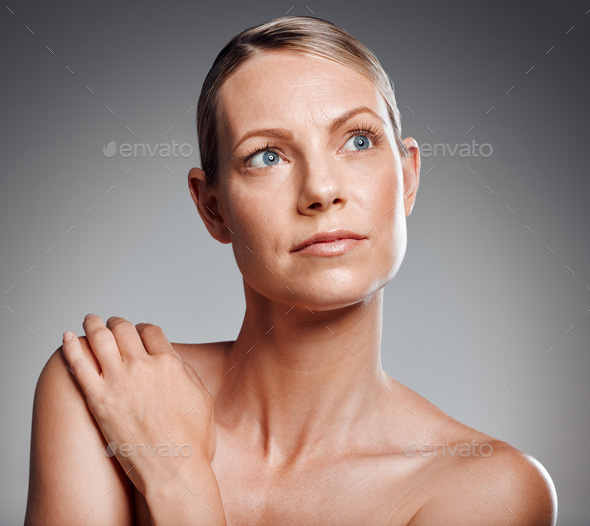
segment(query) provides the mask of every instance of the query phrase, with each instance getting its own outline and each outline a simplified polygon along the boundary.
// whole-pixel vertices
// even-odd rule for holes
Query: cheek
[[[407,242],[407,232],[403,190],[403,185],[401,179],[394,181],[392,191],[389,195],[389,200],[386,200],[383,204],[386,209],[384,217],[384,229],[387,233],[387,237],[386,241],[383,245],[389,265],[389,273],[386,281],[391,280],[395,275],[400,267],[405,255]]]
[[[377,152],[357,162],[352,162],[346,169],[350,186],[351,196],[356,196],[362,201],[358,204],[367,212],[386,213],[398,198],[400,187],[403,183],[401,163],[390,150]]]
[[[376,167],[366,179],[372,184],[364,184],[359,195],[361,200],[360,206],[370,217],[377,231],[385,230],[386,231],[391,230],[394,222],[397,223],[399,219],[397,212],[403,207],[403,186],[402,179],[399,174],[395,169],[384,170],[381,164],[381,167]]]
[[[228,209],[228,222],[232,232],[232,248],[237,265],[247,285],[264,297],[286,302],[292,301],[291,294],[285,286],[290,276],[289,272],[285,272],[285,267],[289,265],[288,258],[292,232],[289,231],[289,221],[286,213],[288,206],[286,192],[266,187],[263,189],[250,186],[242,190],[236,188],[228,195],[229,203],[236,203]]]
[[[374,256],[374,264],[378,262],[379,270],[377,274],[386,281],[390,280],[398,270],[404,257],[406,246],[406,223],[403,190],[403,180],[401,176],[401,166],[398,172],[394,169],[382,172],[375,179],[376,183],[367,194],[369,201],[364,206],[364,210],[369,210],[373,228],[369,234],[374,237],[374,246],[378,248]]]
[[[231,230],[232,246],[239,267],[245,271],[254,267],[257,271],[264,268],[265,261],[271,258],[281,237],[281,227],[280,222],[282,203],[278,200],[276,192],[260,189],[254,192],[252,188],[244,189],[238,187],[229,189],[226,196],[226,202],[230,204],[226,209],[226,223]]]

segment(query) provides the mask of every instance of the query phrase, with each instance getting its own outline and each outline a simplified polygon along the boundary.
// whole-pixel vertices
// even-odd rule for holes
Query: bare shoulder
[[[418,425],[428,427],[428,433],[417,434],[425,439],[418,445],[413,453],[427,459],[430,477],[421,507],[412,520],[411,525],[449,524],[460,525],[478,524],[489,525],[501,524],[524,526],[552,526],[556,524],[557,508],[557,499],[554,485],[548,472],[537,459],[505,442],[481,432],[458,421],[410,389],[405,389],[405,399],[412,404]]]
[[[437,459],[437,471],[433,474],[441,483],[436,485],[437,490],[417,514],[411,524],[416,525],[438,523],[463,525],[472,524],[500,524],[524,526],[552,526],[556,524],[557,508],[557,499],[554,485],[547,471],[540,462],[530,455],[504,442],[497,441],[490,444],[494,449],[484,456],[457,457],[446,462],[441,462]]]
[[[34,397],[31,442],[29,488],[25,524],[51,523],[70,524],[102,524],[109,523],[132,524],[131,483],[116,460],[104,455],[105,440],[87,405],[85,396],[69,368],[61,347],[49,358],[39,376]],[[98,365],[84,337],[80,337],[83,348],[98,370]]]
[[[552,526],[556,524],[557,508],[557,498],[553,481],[545,468],[537,459],[505,442],[464,424],[449,415],[426,399],[409,388],[392,379],[391,388],[399,396],[397,405],[411,411],[412,416],[405,421],[411,422],[406,431],[412,449],[405,448],[404,455],[410,458],[416,468],[414,477],[420,473],[420,499],[416,501],[417,509],[410,524],[415,525],[445,524],[464,525],[476,524],[489,525],[502,524],[511,525]]]

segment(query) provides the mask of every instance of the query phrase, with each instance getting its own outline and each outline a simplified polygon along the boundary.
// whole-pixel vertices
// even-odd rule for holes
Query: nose
[[[338,166],[326,159],[325,156],[316,155],[312,158],[308,158],[300,173],[302,179],[301,184],[301,190],[298,203],[298,209],[301,214],[310,215],[321,212],[324,212],[333,207],[338,207],[342,208],[346,203],[346,199],[344,191],[344,182],[342,179],[342,174]]]

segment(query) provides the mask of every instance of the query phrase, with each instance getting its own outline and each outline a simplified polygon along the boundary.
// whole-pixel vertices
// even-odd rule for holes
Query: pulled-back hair
[[[382,95],[387,106],[398,150],[403,157],[407,153],[401,139],[401,117],[395,99],[393,83],[373,53],[366,46],[342,29],[323,19],[305,16],[283,16],[254,27],[248,28],[232,38],[219,53],[205,79],[202,88],[197,107],[197,128],[201,165],[206,175],[207,185],[214,186],[218,181],[218,130],[219,114],[218,110],[220,89],[230,73],[235,71],[250,58],[264,51],[288,50],[306,53],[333,60],[358,72],[372,80]]]

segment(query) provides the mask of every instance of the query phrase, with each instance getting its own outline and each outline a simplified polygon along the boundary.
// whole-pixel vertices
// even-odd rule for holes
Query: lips
[[[291,252],[297,252],[309,246],[321,243],[331,243],[338,240],[360,240],[365,239],[365,236],[346,230],[340,229],[329,232],[321,232],[312,236],[295,247]]]

